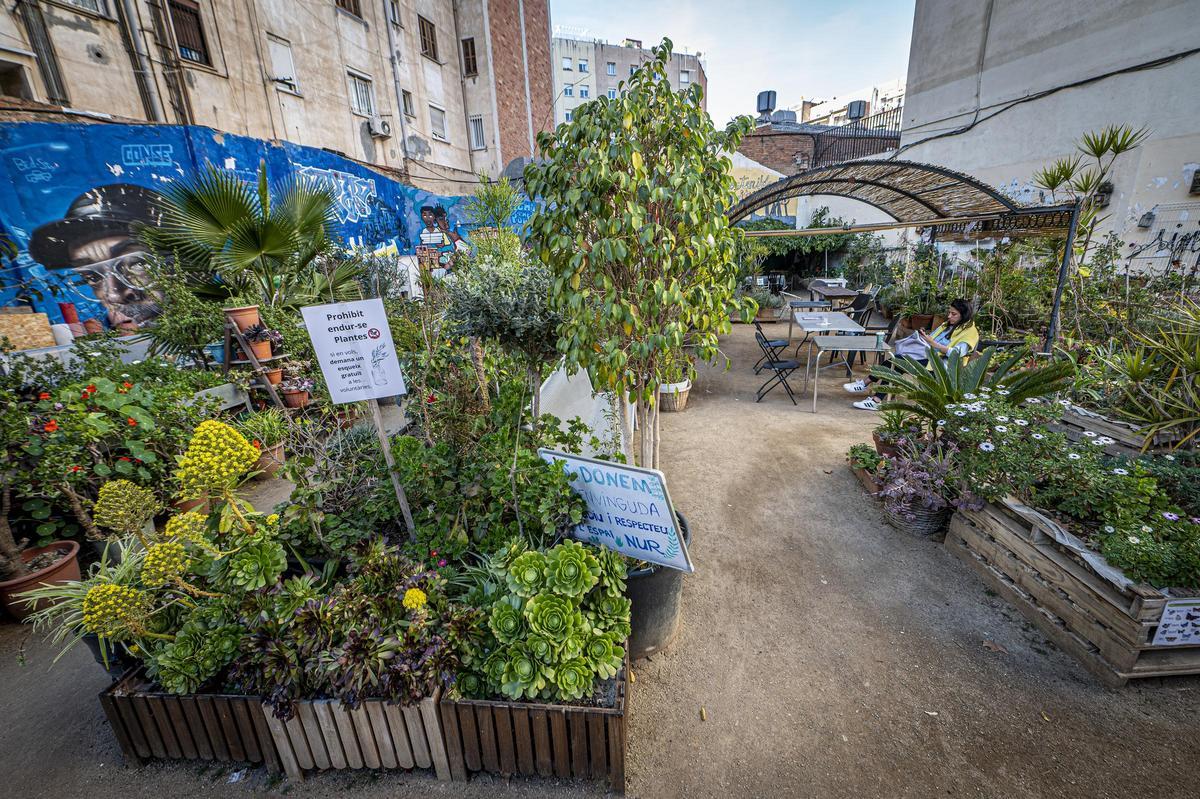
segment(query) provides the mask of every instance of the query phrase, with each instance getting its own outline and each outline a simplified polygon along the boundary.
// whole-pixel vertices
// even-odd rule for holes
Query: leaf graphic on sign
[[[678,556],[680,552],[679,542],[675,533],[672,529],[669,533],[668,546],[665,552],[666,557],[670,558],[674,558]]]
[[[617,547],[625,546],[623,541],[619,536],[615,536],[615,542]]]

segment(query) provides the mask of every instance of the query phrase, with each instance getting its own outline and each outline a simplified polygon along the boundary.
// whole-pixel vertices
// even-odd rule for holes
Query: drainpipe
[[[406,113],[403,100],[403,91],[400,81],[398,68],[397,45],[393,23],[391,19],[388,0],[380,0],[383,14],[383,23],[387,30],[390,58],[395,96],[397,104],[397,117],[399,121],[401,133],[401,147],[403,168],[404,174],[409,175],[408,160]]]
[[[131,58],[134,76],[145,111],[150,121],[165,122],[165,117],[156,87],[151,80],[153,75],[143,35],[131,0],[119,0],[116,6],[116,10],[122,30],[123,37]]]

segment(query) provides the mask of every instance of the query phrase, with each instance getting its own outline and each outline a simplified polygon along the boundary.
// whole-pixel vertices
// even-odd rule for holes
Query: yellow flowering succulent
[[[186,451],[179,461],[178,478],[181,486],[180,495],[182,499],[194,499],[209,494],[219,494],[235,487],[240,481],[255,465],[261,453],[239,432],[227,424],[214,420],[206,420],[197,426]]]
[[[152,545],[147,551],[141,567],[141,579],[144,585],[151,588],[161,587],[177,581],[183,577],[188,563],[188,557],[182,543],[175,540]]]
[[[425,606],[427,602],[427,596],[424,591],[418,588],[409,588],[405,593],[402,602],[403,606],[408,609],[414,611],[419,610]]]
[[[100,488],[92,513],[93,519],[97,525],[125,535],[140,533],[142,528],[154,515],[158,509],[158,504],[152,490],[137,485],[126,479],[116,479],[104,483]]]
[[[201,545],[208,544],[206,533],[207,515],[194,511],[188,511],[171,517],[167,522],[163,532],[164,537],[171,540]]]
[[[139,589],[115,583],[101,583],[90,588],[85,595],[82,606],[84,627],[87,631],[106,638],[117,640],[138,635],[144,632],[151,605],[149,596]]]

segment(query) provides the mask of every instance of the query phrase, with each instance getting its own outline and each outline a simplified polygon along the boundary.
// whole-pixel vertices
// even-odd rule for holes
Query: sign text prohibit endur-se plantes
[[[583,520],[572,533],[579,540],[613,549],[629,557],[688,572],[694,569],[681,536],[662,472],[542,448],[538,453],[547,463],[562,462],[572,478],[571,487],[585,500],[587,507]]]
[[[406,391],[382,299],[374,299],[304,307],[301,311],[332,400],[335,404],[402,395]]]

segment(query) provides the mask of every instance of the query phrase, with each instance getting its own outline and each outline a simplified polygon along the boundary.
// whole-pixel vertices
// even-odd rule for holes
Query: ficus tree
[[[741,235],[727,220],[726,209],[737,200],[730,157],[751,123],[741,116],[720,132],[701,106],[702,90],[697,83],[678,93],[667,78],[673,44],[666,38],[612,99],[603,96],[577,108],[573,121],[538,136],[542,160],[525,168],[526,191],[542,201],[528,224],[532,251],[551,269],[551,304],[561,316],[558,345],[570,368],[586,368],[594,386],[618,396],[624,441],[631,446],[627,403],[634,401],[640,429],[640,464],[658,466],[658,391],[668,364],[686,343],[702,361],[718,356],[718,335],[729,332],[737,278],[735,247]]]

